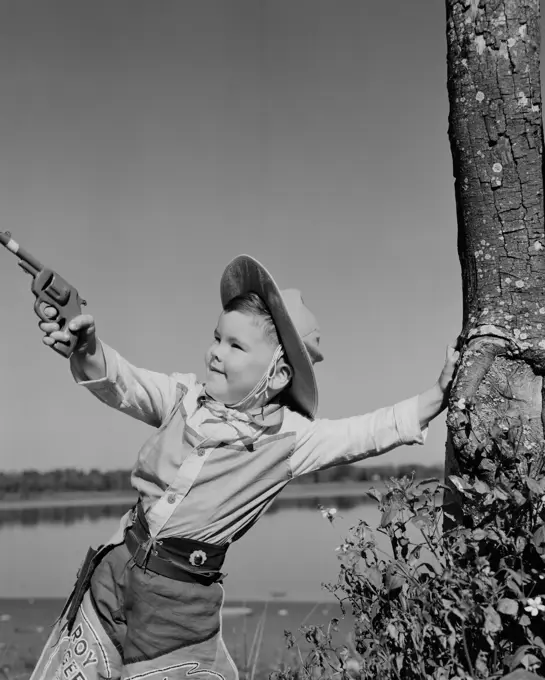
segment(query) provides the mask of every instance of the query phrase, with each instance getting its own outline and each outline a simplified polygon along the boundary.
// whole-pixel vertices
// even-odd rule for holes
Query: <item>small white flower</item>
[[[463,398],[459,399],[457,403],[456,402],[457,407],[461,410],[465,410],[466,408],[466,402],[465,398],[461,397]]]
[[[349,544],[347,543],[345,543],[335,549],[336,552],[340,552],[345,553],[347,552],[349,548]]]
[[[525,611],[529,612],[532,616],[536,616],[540,611],[545,613],[545,605],[543,605],[541,601],[541,597],[537,596],[539,597],[533,598],[528,598],[527,603],[528,606],[525,607]]]
[[[337,512],[337,508],[321,508],[321,512],[323,517],[331,522],[332,522]]]
[[[359,662],[355,659],[353,658],[349,658],[345,663],[345,667],[347,671],[351,671],[357,673],[361,672],[361,667]]]

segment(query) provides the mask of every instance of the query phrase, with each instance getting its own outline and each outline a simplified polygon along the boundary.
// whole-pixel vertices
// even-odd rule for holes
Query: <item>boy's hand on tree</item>
[[[438,385],[442,392],[445,393],[449,391],[458,361],[461,354],[452,345],[448,345],[446,351],[446,357],[444,366],[438,380]]]
[[[418,400],[418,413],[420,425],[423,429],[433,419],[447,407],[450,388],[455,371],[459,358],[459,353],[454,346],[447,346],[445,363],[439,378],[432,388],[419,395]]]
[[[73,353],[82,354],[93,354],[96,350],[96,331],[94,319],[90,314],[81,314],[73,318],[69,324],[69,329],[78,336],[78,341]],[[45,334],[42,341],[48,346],[52,346],[56,342],[69,342],[69,333],[60,331],[59,324],[54,321],[57,316],[57,312],[55,308],[50,306],[44,306],[43,312],[52,320],[47,322],[42,321],[38,324],[40,328]]]

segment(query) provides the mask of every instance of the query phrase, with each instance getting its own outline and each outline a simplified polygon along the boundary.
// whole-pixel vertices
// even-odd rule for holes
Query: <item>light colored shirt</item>
[[[223,545],[238,539],[260,518],[286,484],[298,476],[341,464],[351,463],[386,452],[400,445],[425,442],[426,430],[421,429],[418,417],[418,398],[414,397],[364,415],[333,420],[323,419],[311,420],[286,407],[269,405],[257,414],[240,413],[206,397],[203,384],[192,374],[162,374],[133,366],[103,342],[107,373],[103,379],[87,381],[72,364],[74,378],[105,404],[157,428],[141,449],[131,475],[131,481],[143,504],[153,539],[177,536]]]

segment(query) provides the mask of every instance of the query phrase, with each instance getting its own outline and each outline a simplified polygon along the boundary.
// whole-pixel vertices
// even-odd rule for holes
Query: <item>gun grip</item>
[[[71,320],[81,312],[81,308],[78,304],[73,306],[73,310],[77,311],[71,315],[66,314],[66,310],[59,306],[48,297],[39,295],[35,299],[34,310],[38,317],[43,321],[53,321],[59,324],[59,330],[68,332],[71,339],[67,342],[58,341],[50,347],[55,351],[62,356],[66,358],[70,357],[74,350],[78,340],[78,336],[69,330],[68,326]],[[44,313],[43,308],[44,304],[54,308],[57,313],[55,317],[51,318]]]
[[[33,280],[32,291],[36,298],[33,310],[42,321],[53,321],[58,323],[60,331],[69,332],[69,342],[56,341],[51,347],[54,351],[66,358],[70,357],[78,343],[78,335],[71,332],[67,327],[73,318],[81,314],[81,306],[86,302],[81,299],[77,290],[52,270],[45,269]],[[57,313],[53,319],[44,314],[44,306],[53,307]]]

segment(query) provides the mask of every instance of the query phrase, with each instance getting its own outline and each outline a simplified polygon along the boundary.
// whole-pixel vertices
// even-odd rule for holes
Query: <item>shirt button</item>
[[[176,499],[176,495],[172,493],[167,496],[167,501],[170,505],[171,504],[175,503]]]

